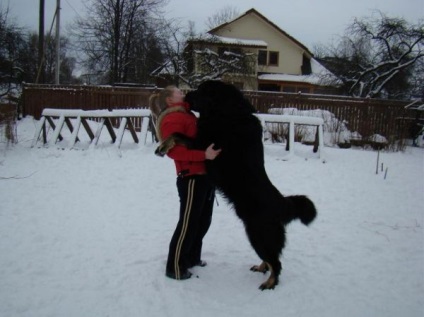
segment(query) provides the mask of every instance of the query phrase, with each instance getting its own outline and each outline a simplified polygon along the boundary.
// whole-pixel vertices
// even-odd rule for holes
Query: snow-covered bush
[[[336,118],[334,114],[326,110],[314,109],[316,110],[299,110],[295,108],[270,108],[267,113],[274,114],[304,116],[323,118],[324,122],[323,131],[324,129],[324,144],[327,146],[333,146],[341,144],[349,144],[352,133],[348,130],[346,125],[347,123]],[[269,138],[273,141],[281,141],[287,138],[288,132],[288,124],[278,123],[267,123],[265,128]],[[295,140],[300,142],[307,143],[314,142],[317,128],[316,126],[296,125],[295,130]]]
[[[0,142],[7,145],[17,143],[17,137],[16,124],[15,117],[16,111],[13,105],[7,104],[0,104]]]
[[[387,139],[383,136],[378,134],[375,134],[368,137],[367,142],[373,149],[378,150],[385,148],[388,144],[389,143]]]

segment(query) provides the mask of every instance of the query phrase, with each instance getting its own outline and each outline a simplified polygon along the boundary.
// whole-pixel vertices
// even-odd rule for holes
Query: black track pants
[[[177,177],[177,186],[180,199],[180,213],[179,220],[170,243],[166,270],[168,272],[175,273],[176,278],[179,279],[180,274],[184,273],[187,269],[200,261],[201,257],[202,241],[209,228],[211,223],[214,198],[214,189],[205,175],[193,175],[195,176]]]

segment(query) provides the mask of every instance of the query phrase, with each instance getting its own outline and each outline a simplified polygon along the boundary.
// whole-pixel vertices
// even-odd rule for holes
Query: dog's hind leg
[[[260,265],[251,267],[252,272],[253,271],[265,273],[269,270],[270,274],[269,278],[263,283],[260,285],[259,289],[263,290],[268,289],[273,289],[278,283],[282,267],[279,258],[282,249],[284,245],[284,232],[280,231],[278,227],[275,227],[275,231],[280,233],[274,235],[271,230],[266,231],[262,230],[260,234],[252,230],[252,227],[247,227],[248,236],[253,247],[259,257],[263,261]],[[260,225],[259,228],[263,228]]]
[[[276,249],[271,254],[271,250],[267,250],[267,254],[259,252],[258,253],[263,260],[263,262],[259,265],[252,266],[250,270],[256,272],[260,272],[265,274],[268,271],[270,271],[270,275],[268,279],[258,287],[262,290],[269,289],[273,289],[278,284],[279,280],[279,276],[281,272],[282,268],[281,263],[279,259],[279,253]],[[255,249],[256,252],[261,249]]]
[[[281,263],[279,259],[280,255],[285,244],[285,233],[283,225],[278,221],[278,217],[274,217],[275,213],[270,212],[263,208],[261,215],[244,220],[245,228],[247,235],[252,246],[256,253],[263,262],[263,263],[258,266],[254,266],[250,269],[253,271],[265,272],[269,268],[270,274],[268,280],[261,284],[259,288],[262,290],[269,289],[273,289],[278,283],[278,279],[281,272]],[[253,214],[248,209],[244,214]]]
[[[268,279],[258,287],[262,290],[269,289],[274,289],[277,284],[278,286],[279,281],[279,277],[281,270],[281,263],[277,258],[277,261],[272,264],[265,262],[269,269],[270,273],[270,275]]]
[[[258,287],[262,290],[269,289],[274,289],[276,285],[278,285],[279,280],[278,276],[279,276],[279,272],[277,275],[273,268],[270,264],[266,262],[262,262],[259,266],[252,266],[251,271],[257,272],[261,272],[265,274],[268,270],[270,271],[270,275],[268,279]],[[276,265],[277,269],[279,266],[279,271],[281,271],[281,264]]]

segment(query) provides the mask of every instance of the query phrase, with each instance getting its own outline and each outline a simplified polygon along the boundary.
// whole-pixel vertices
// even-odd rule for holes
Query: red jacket
[[[165,139],[173,133],[178,132],[192,138],[196,137],[197,131],[197,118],[189,109],[189,105],[186,103],[179,103],[168,106],[168,109],[174,107],[184,107],[185,111],[176,111],[170,112],[164,116],[160,123],[161,140]],[[182,145],[177,144],[172,149],[168,151],[167,155],[174,160],[176,168],[177,175],[181,174],[185,176],[197,174],[206,174],[205,163],[205,151],[189,149]]]

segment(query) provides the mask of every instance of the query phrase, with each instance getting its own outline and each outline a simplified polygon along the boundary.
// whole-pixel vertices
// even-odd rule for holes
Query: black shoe
[[[202,260],[199,260],[199,261],[191,265],[190,268],[195,267],[193,266],[198,266],[203,267],[207,266],[207,262]]]
[[[178,278],[174,272],[172,272],[166,271],[166,276],[173,279],[180,280],[184,280],[189,279],[192,275],[193,274],[189,271],[187,270],[181,273],[180,274]]]

